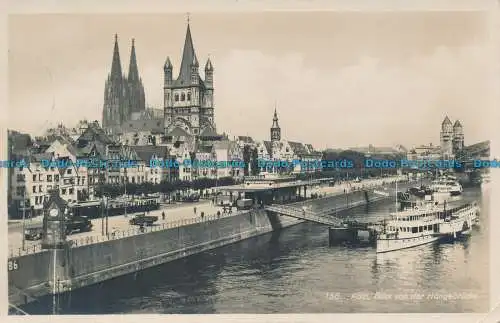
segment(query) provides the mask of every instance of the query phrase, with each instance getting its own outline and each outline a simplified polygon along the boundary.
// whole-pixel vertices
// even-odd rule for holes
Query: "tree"
[[[251,148],[250,146],[245,144],[244,147],[243,152],[244,170],[244,176],[248,176],[249,174],[250,165],[251,159]]]
[[[260,171],[258,165],[258,152],[256,147],[252,150],[251,155],[251,172],[252,176],[254,176],[258,175]]]

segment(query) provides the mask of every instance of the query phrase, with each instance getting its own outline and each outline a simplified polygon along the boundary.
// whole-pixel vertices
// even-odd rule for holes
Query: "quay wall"
[[[54,258],[54,251],[45,251],[8,259],[17,262],[17,270],[9,271],[9,300],[12,304],[21,305],[31,301],[25,295],[37,297],[55,292],[61,293],[97,283],[202,252],[304,222],[305,221],[259,209],[255,209],[235,215],[173,228],[169,228],[92,244],[77,246],[68,246],[62,250],[58,250]],[[326,197],[294,203],[297,207],[306,206],[315,211],[336,210],[340,211],[390,198],[373,192],[356,191],[350,193]]]

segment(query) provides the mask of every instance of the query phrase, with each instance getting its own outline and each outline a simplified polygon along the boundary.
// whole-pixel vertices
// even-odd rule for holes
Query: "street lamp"
[[[106,211],[105,218],[106,216],[106,223],[105,227],[106,235],[107,237],[109,233],[108,228],[108,204],[109,200],[107,196],[105,194],[103,199],[104,205],[104,207]]]
[[[104,212],[105,204],[104,200],[105,196],[104,196],[101,191],[102,196],[101,197],[101,234],[104,235]]]
[[[128,204],[127,193],[126,189],[127,187],[127,184],[126,186],[128,178],[127,175],[127,167],[124,167],[124,193],[125,203],[124,216],[126,219],[127,215],[127,210]]]
[[[25,222],[26,204],[25,196],[26,192],[26,185],[23,191],[23,199],[21,204],[22,206],[23,211],[22,224],[22,249],[24,252],[25,248]]]

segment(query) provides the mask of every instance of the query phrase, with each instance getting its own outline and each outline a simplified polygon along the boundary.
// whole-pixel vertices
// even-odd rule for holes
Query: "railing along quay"
[[[113,240],[121,239],[127,237],[169,229],[198,223],[215,221],[224,218],[237,215],[243,211],[236,211],[229,213],[222,213],[219,215],[215,214],[202,217],[178,220],[165,223],[148,226],[145,226],[143,231],[138,227],[131,228],[127,230],[116,230],[112,231],[107,235],[96,235],[73,239],[68,239],[70,247],[76,247]],[[27,255],[44,251],[41,247],[41,243],[37,243],[26,247],[24,251],[22,248],[10,249],[9,252],[9,258]]]

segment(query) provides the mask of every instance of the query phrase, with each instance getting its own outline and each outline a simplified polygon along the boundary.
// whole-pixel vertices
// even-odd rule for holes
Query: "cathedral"
[[[440,135],[441,147],[441,154],[444,159],[452,159],[455,154],[464,148],[464,134],[462,125],[458,119],[453,125],[451,121],[447,115],[442,123]]]
[[[103,111],[102,126],[109,129],[115,128],[120,126],[125,122],[132,119],[132,114],[143,113],[146,109],[144,88],[138,70],[134,38],[132,42],[128,75],[126,77],[122,72],[118,42],[118,36],[115,34],[115,39],[111,70],[105,83],[105,87]]]

